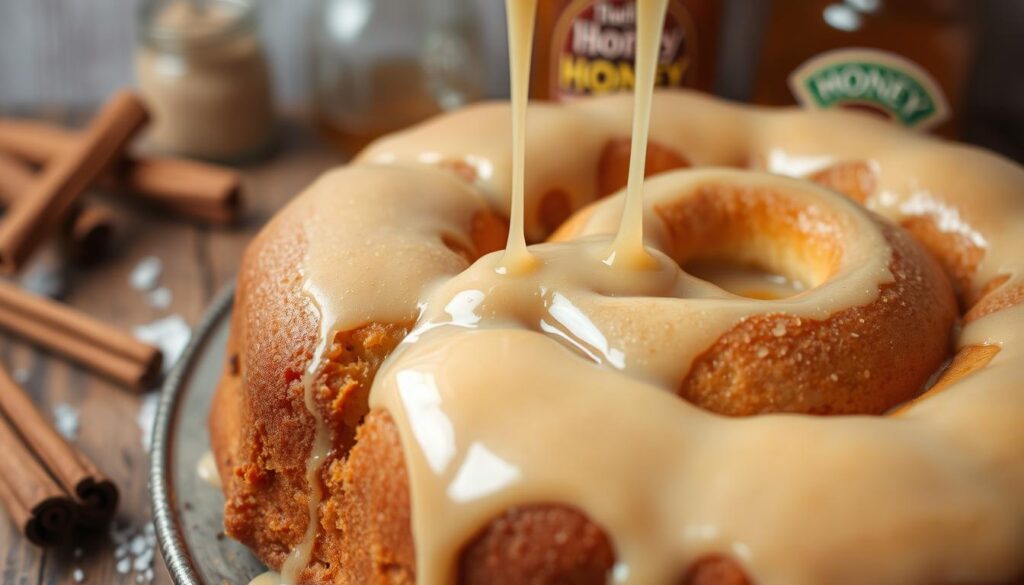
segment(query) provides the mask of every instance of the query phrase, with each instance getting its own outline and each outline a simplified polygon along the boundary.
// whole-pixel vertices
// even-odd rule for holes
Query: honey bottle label
[[[798,67],[789,77],[789,85],[797,100],[804,107],[814,109],[844,108],[866,110],[883,116],[909,128],[927,130],[940,125],[951,116],[948,103],[938,83],[919,65],[896,54],[872,49],[837,49],[817,55]]]
[[[636,40],[636,0],[576,0],[562,13],[553,30],[550,71],[552,92],[561,99],[590,95],[598,95],[631,90],[635,83],[633,66]],[[656,84],[662,87],[679,87],[692,85],[694,65],[697,61],[696,48],[696,30],[690,14],[679,2],[672,2],[669,6],[662,38]]]

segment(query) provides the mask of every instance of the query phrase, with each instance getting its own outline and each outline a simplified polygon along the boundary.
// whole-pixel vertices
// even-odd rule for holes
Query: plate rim
[[[232,281],[218,293],[194,330],[188,345],[167,376],[160,390],[161,394],[151,439],[149,483],[150,499],[156,535],[160,551],[173,582],[177,585],[204,585],[191,556],[174,512],[174,491],[170,483],[171,456],[169,434],[178,413],[179,400],[186,376],[194,364],[198,353],[215,328],[233,306],[235,285]]]

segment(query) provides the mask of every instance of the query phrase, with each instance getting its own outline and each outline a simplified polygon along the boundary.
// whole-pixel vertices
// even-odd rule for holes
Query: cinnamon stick
[[[44,164],[70,148],[74,145],[75,137],[73,133],[67,132],[56,126],[28,120],[0,118],[0,149],[8,154],[35,164]]]
[[[172,206],[206,206],[212,209],[237,212],[241,203],[241,179],[237,172],[223,167],[191,160],[161,157],[138,158],[128,157],[119,172],[120,183],[124,188],[143,194],[147,200]]]
[[[6,154],[0,152],[0,203],[6,206],[14,202],[20,194],[26,192],[31,185],[33,178],[32,172],[19,161]]]
[[[113,214],[103,207],[89,206],[79,208],[75,213],[67,232],[67,246],[70,259],[75,262],[82,263],[89,263],[106,256],[113,247],[113,243],[116,237],[116,225]]]
[[[136,392],[149,388],[160,373],[162,356],[159,350],[101,321],[63,304],[28,292],[12,284],[0,280],[0,326],[55,353],[68,358]]]
[[[113,215],[106,209],[90,206],[76,210],[68,228],[71,246],[80,260],[90,260],[102,256],[109,250],[115,234],[115,223]],[[31,187],[34,176],[22,163],[0,152],[0,204],[8,207],[12,204]]]
[[[115,485],[100,473],[92,462],[68,443],[38,410],[23,390],[10,376],[4,368],[0,368],[0,409],[30,449],[52,475],[63,490],[74,498],[78,506],[78,521],[88,526],[99,527],[106,525],[113,518],[119,499],[119,494]],[[18,485],[16,481],[7,483]]]
[[[157,204],[187,216],[214,223],[229,223],[237,219],[241,209],[241,179],[236,171],[223,167],[191,160],[166,157],[126,155],[115,168],[112,177],[115,188],[132,193],[142,200]],[[41,122],[0,118],[0,150],[29,162],[44,164],[59,153],[71,148],[78,139],[75,133]]]
[[[11,273],[17,270],[45,236],[55,228],[69,213],[81,193],[108,169],[121,154],[128,142],[148,120],[148,114],[140,99],[130,92],[122,91],[115,95],[92,121],[79,141],[48,164],[26,194],[13,205],[0,223],[0,270]]]
[[[0,448],[4,452],[0,460],[0,501],[14,522],[31,542],[43,546],[54,546],[66,542],[70,536],[77,519],[77,506],[54,480],[25,444],[5,417],[0,416]]]

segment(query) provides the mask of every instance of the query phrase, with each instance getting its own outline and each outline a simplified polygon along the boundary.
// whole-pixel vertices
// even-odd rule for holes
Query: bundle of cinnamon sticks
[[[187,217],[218,224],[227,224],[236,220],[241,206],[241,185],[238,173],[228,168],[192,160],[167,157],[124,154],[113,166],[102,185],[120,194],[158,205]],[[44,165],[72,148],[79,136],[62,128],[37,121],[0,118],[0,152],[25,164]]]
[[[16,271],[45,237],[70,216],[73,232],[79,232],[82,240],[95,236],[102,222],[90,208],[72,214],[82,192],[118,165],[134,165],[142,170],[125,175],[151,193],[160,191],[167,201],[179,203],[184,199],[167,193],[187,193],[187,204],[226,213],[237,208],[239,178],[231,171],[170,159],[141,159],[133,163],[124,163],[122,155],[130,139],[148,121],[148,114],[141,100],[130,92],[118,92],[101,110],[77,138],[59,129],[22,122],[0,120],[0,148],[44,163],[39,175],[33,175],[8,158],[0,157],[0,201],[10,202],[7,213],[0,217],[0,270]],[[0,281],[0,328],[76,362],[133,390],[148,389],[159,374],[162,359],[159,350],[68,306],[23,290],[11,283]],[[179,182],[161,174],[177,165],[185,170],[186,179]],[[198,189],[204,195],[193,195],[196,184],[214,185],[215,189]]]
[[[157,205],[183,216],[215,224],[227,224],[237,220],[241,206],[241,184],[239,174],[232,170],[202,162],[164,157],[135,156],[127,151],[131,141],[148,122],[150,116],[141,100],[131,92],[121,91],[109,101],[82,132],[76,134],[60,128],[26,120],[0,119],[0,202],[8,208],[0,223],[0,271],[11,273],[19,268],[41,241],[63,225],[67,225],[74,241],[81,244],[109,229],[109,214],[81,211],[81,195],[90,187],[99,183],[112,187],[114,192]],[[41,171],[33,175],[28,165],[38,165]]]
[[[106,323],[62,303],[30,293],[8,282],[0,281],[0,327],[55,354],[65,357],[133,391],[142,391],[151,387],[161,372],[162,356],[159,350]]]
[[[83,202],[82,193],[96,185],[112,186],[115,191],[209,223],[230,223],[238,216],[240,205],[240,179],[235,171],[192,161],[129,154],[129,144],[150,118],[144,104],[133,93],[119,91],[79,134],[35,122],[0,119],[0,205],[7,209],[0,219],[0,272],[10,274],[18,271],[43,241],[60,231],[78,250],[101,244],[109,236],[110,214],[102,208]],[[0,501],[30,540],[43,546],[63,543],[76,526],[100,526],[110,521],[118,504],[118,489],[89,460],[66,442],[0,365]],[[0,328],[51,352],[67,358],[134,391],[150,388],[161,372],[162,356],[160,350],[62,303],[27,292],[10,281],[0,280]]]
[[[119,498],[117,487],[96,469],[95,465],[59,435],[5,370],[0,367],[0,447],[4,452],[0,459],[0,501],[29,540],[41,546],[51,546],[65,543],[78,525],[93,528],[105,526],[114,516]]]

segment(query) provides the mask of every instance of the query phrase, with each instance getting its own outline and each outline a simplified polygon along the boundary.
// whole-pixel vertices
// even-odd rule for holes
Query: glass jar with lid
[[[310,24],[311,75],[315,117],[331,138],[345,151],[353,153],[374,138],[479,98],[483,90],[483,71],[481,42],[474,1],[465,0],[317,0]]]
[[[267,61],[256,27],[256,8],[252,0],[146,0],[141,3],[136,67],[139,84],[153,115],[151,141],[157,148],[179,154],[218,161],[239,162],[265,154],[272,142],[275,126]]]

